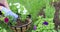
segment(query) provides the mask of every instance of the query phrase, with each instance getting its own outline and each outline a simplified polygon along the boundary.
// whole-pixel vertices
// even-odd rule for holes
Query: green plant
[[[45,31],[48,32],[51,31],[52,32],[51,30],[53,30],[54,29],[54,23],[53,24],[54,12],[55,12],[55,10],[53,6],[50,6],[49,1],[47,1],[48,3],[46,3],[46,9],[44,10],[46,18],[43,18],[42,16],[40,16],[37,18],[38,20],[34,22],[34,25],[36,25],[37,29],[36,29],[36,32],[38,31],[38,32],[43,32]],[[45,24],[43,24],[45,22]],[[47,26],[46,24],[48,24]],[[50,30],[50,29],[52,29]],[[47,31],[47,30],[49,30]],[[54,31],[53,32],[54,32]]]
[[[45,31],[48,32],[48,31],[51,31],[52,32],[54,28],[53,18],[44,18],[41,16],[38,17],[38,20],[36,21],[35,22],[34,25],[36,25],[37,29],[35,31],[37,32],[38,30],[39,32],[43,32]],[[47,23],[43,24],[46,21]],[[49,30],[47,31],[47,30]],[[48,24],[47,23],[48,23]],[[46,25],[47,24],[47,25]],[[52,30],[52,31],[51,31]]]
[[[46,8],[44,12],[45,12],[46,18],[54,18],[55,8],[48,3],[46,3]]]
[[[9,16],[4,17],[0,17],[0,21],[2,21],[0,23],[8,24],[11,23],[13,27],[14,26],[16,25],[16,21],[14,19],[14,17],[13,17],[9,15]]]
[[[17,14],[18,13],[17,9],[18,10],[15,5],[11,5],[13,6],[10,6],[10,8],[13,12]]]
[[[17,23],[15,19],[14,21],[14,17],[13,17],[9,15],[10,16],[7,16],[9,20],[9,21],[8,25],[9,23],[13,26],[15,26]]]
[[[5,20],[1,21],[0,22],[0,32],[10,32],[8,31],[12,32],[12,31],[4,21]]]
[[[23,22],[25,22],[25,21],[27,17],[28,14],[29,16],[29,13],[24,6],[23,6],[19,3],[12,3],[10,7],[13,12],[19,15],[19,19]]]

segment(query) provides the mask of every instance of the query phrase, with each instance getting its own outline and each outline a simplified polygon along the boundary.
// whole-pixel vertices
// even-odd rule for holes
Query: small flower
[[[21,3],[15,3],[12,5],[17,5]]]
[[[22,10],[18,9],[18,13],[20,13],[20,11]]]
[[[46,22],[43,22],[44,25],[48,25],[48,22],[44,21]]]
[[[20,4],[19,5],[18,3],[17,8],[20,8]]]
[[[12,4],[17,6],[17,8],[20,8],[20,3],[16,3]]]
[[[27,12],[27,11],[24,7],[23,14],[26,14]]]
[[[5,18],[4,19],[5,23],[8,23],[9,19],[7,17]]]
[[[35,24],[33,28],[35,31],[37,27],[36,26]]]

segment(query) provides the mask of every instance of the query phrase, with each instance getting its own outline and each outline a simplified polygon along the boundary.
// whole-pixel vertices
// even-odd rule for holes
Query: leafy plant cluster
[[[44,10],[46,18],[44,18],[41,16],[39,16],[37,21],[35,23],[34,21],[34,26],[35,24],[37,28],[35,32],[38,32],[36,31],[41,32],[56,32],[54,29],[54,25],[53,21],[54,15],[55,10],[53,6],[50,6],[49,1],[46,1],[49,3],[46,3],[46,9]],[[44,20],[45,21],[48,22],[48,25],[43,25]],[[31,31],[33,32],[33,30]]]
[[[51,6],[49,1],[48,0],[47,2],[49,3],[46,3],[46,9],[44,11],[47,19],[48,18],[54,18],[55,9],[52,5]]]
[[[11,7],[10,5],[11,10],[19,16],[19,20],[20,18],[24,23],[26,19],[28,17],[26,16],[30,14],[29,13],[24,6],[19,3],[11,3]]]
[[[13,32],[5,22],[1,21],[0,24],[0,32],[10,32],[8,31]]]
[[[38,32],[36,31],[42,32],[46,30],[46,32],[52,31],[51,30],[53,31],[54,27],[53,18],[43,18],[41,15],[40,17],[39,15],[38,20],[33,24],[36,25],[37,29],[34,31]],[[46,22],[44,21],[48,22],[48,25],[44,25],[43,22]],[[47,30],[48,30],[49,31],[47,31]]]
[[[6,17],[10,20],[9,21],[8,25],[10,25],[15,26],[17,23],[15,19],[14,21],[14,17],[13,17],[9,15],[9,16]]]
[[[44,32],[57,32],[54,30],[44,30],[36,31],[32,30],[32,32],[41,32],[39,31]]]
[[[37,21],[34,22],[34,26],[35,24],[37,28],[35,32],[38,32],[36,31],[41,32],[57,32],[54,30],[54,26],[55,27],[53,22],[54,14],[55,10],[54,7],[49,4],[49,0],[48,2],[47,0],[48,3],[46,3],[46,9],[44,10],[46,18],[44,18],[41,16],[39,16]],[[42,24],[46,21],[48,24],[49,25],[44,25]],[[33,30],[31,31],[33,32]]]

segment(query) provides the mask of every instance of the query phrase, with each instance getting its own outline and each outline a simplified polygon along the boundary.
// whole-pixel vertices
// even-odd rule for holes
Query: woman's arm
[[[7,0],[5,0],[5,1],[4,4],[6,8],[10,9],[8,4]],[[4,1],[4,0],[3,0],[3,1]]]
[[[8,4],[7,1],[8,0],[0,0],[0,3],[4,5],[5,5],[6,8],[10,9]]]
[[[3,11],[5,16],[6,16],[10,15],[17,19],[18,17],[18,15],[14,13],[9,9],[6,8],[2,6],[0,6],[0,9],[2,13]]]

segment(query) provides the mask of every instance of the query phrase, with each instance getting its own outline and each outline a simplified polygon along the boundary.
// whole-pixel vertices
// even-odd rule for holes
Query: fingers
[[[1,5],[0,8],[0,12],[2,8],[2,7]]]
[[[5,0],[4,4],[7,9],[10,9],[8,4],[7,0]]]

